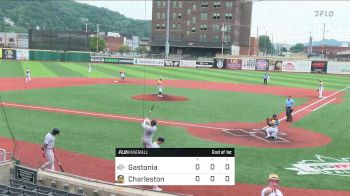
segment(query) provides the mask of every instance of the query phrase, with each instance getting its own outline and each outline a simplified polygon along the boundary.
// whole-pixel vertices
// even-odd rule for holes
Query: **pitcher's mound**
[[[132,96],[132,98],[137,100],[154,101],[185,101],[189,100],[189,98],[181,96],[177,96],[165,94],[161,95],[164,97],[158,97],[157,94],[145,94],[141,95],[138,95]]]

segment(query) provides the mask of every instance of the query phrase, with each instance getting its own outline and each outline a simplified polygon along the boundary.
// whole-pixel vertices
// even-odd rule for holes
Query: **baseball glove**
[[[270,123],[272,119],[269,117],[267,118],[266,119],[266,124],[270,126]]]

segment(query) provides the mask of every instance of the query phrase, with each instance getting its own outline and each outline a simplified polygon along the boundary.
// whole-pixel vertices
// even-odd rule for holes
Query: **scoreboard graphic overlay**
[[[147,149],[143,148],[116,148],[115,167],[115,180],[117,185],[235,185],[235,155],[234,148],[151,148]]]

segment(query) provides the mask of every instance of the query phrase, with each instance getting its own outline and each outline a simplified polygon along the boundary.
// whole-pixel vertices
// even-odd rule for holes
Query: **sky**
[[[348,11],[350,7],[350,1],[292,1],[271,1],[261,0],[253,3],[253,9],[251,35],[254,36],[267,33],[273,40],[275,42],[284,44],[307,43],[311,33],[314,41],[318,41],[322,40],[323,34],[323,24],[326,23],[325,39],[336,39],[340,41],[345,41],[350,42],[350,12]],[[136,19],[151,19],[152,15],[152,0],[131,0],[127,1],[123,0],[96,1],[92,0],[80,0],[77,2],[85,3],[99,7],[104,7],[114,11],[116,11],[128,17]],[[316,16],[316,11],[324,11],[322,16]],[[326,12],[328,16],[325,16]]]

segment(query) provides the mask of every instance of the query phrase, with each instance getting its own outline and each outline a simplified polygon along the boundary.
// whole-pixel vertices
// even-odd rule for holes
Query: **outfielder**
[[[279,124],[280,123],[278,118],[277,115],[278,114],[273,114],[272,118],[268,118],[266,119],[267,123],[267,124],[269,127],[265,130],[266,132],[266,138],[265,136],[266,140],[268,138],[274,139],[273,140],[277,139],[278,128]]]
[[[320,79],[319,81],[319,86],[318,90],[319,96],[317,97],[321,98],[324,98],[323,95],[324,84]]]
[[[153,144],[152,143],[153,134],[156,132],[157,128],[157,121],[155,120],[151,120],[147,117],[143,120],[142,126],[144,130],[143,134],[142,141],[144,148],[152,148]]]
[[[92,72],[92,66],[90,62],[88,65],[88,71],[89,73]]]
[[[48,161],[43,165],[42,164],[41,169],[45,169],[48,168],[52,170],[55,170],[54,161],[55,161],[54,148],[54,144],[56,135],[59,135],[60,131],[58,128],[54,128],[52,131],[46,134],[43,147],[42,148],[43,152],[44,150],[44,155],[45,155]]]
[[[278,188],[277,190],[279,183],[279,178],[277,174],[270,174],[268,180],[268,187],[264,188],[261,193],[261,196],[283,196],[283,194]]]
[[[25,82],[31,82],[32,81],[31,78],[31,72],[29,68],[26,70],[26,77]]]
[[[150,148],[160,148],[160,145],[164,143],[165,139],[166,138],[160,137],[158,137],[157,141],[154,142]],[[153,190],[157,191],[161,191],[163,190],[156,185],[154,185],[153,188]]]

